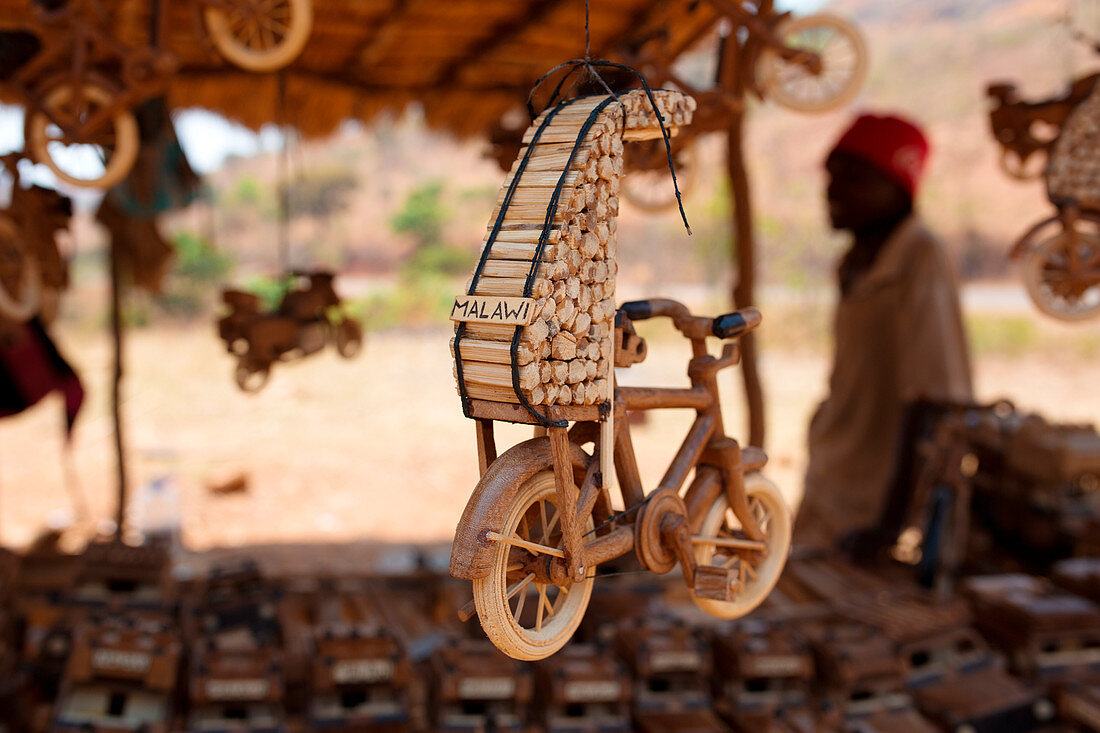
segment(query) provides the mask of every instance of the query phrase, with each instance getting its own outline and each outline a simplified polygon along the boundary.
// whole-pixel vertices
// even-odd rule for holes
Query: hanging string
[[[590,0],[585,0],[585,60],[587,61],[591,60],[590,45]]]
[[[555,73],[564,68],[569,68],[555,86],[545,108],[552,106],[558,98],[565,83],[571,76],[579,71],[586,71],[596,80],[619,105],[623,106],[618,96],[613,92],[599,73],[597,67],[611,68],[629,72],[639,81],[655,114],[661,132],[678,207],[682,220],[689,237],[692,233],[683,205],[671,149],[670,136],[666,127],[664,117],[658,108],[653,92],[644,76],[636,69],[628,65],[601,59],[594,60],[582,59],[575,59],[556,65],[536,81],[528,96],[527,103],[528,112],[532,120],[538,117],[534,105],[534,96],[543,83]],[[622,121],[625,128],[625,114]]]

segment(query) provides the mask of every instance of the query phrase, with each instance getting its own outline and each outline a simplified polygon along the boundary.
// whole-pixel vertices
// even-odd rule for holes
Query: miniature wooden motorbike
[[[359,322],[349,316],[333,286],[334,274],[319,271],[310,273],[297,273],[299,285],[288,290],[277,309],[271,313],[261,312],[259,297],[254,294],[230,289],[223,293],[223,300],[232,310],[218,321],[218,331],[229,352],[238,356],[235,378],[242,391],[255,392],[262,388],[269,378],[273,362],[295,360],[320,351],[327,343],[333,343],[341,357],[353,358],[362,348],[363,334]]]
[[[987,86],[987,95],[993,103],[989,111],[990,128],[1001,149],[1000,165],[1006,175],[1019,180],[1028,180],[1040,177],[1045,169],[1050,149],[1069,113],[1087,96],[1099,75],[1094,74],[1075,81],[1066,94],[1046,100],[1032,102],[1021,99],[1014,83],[996,82]]]
[[[1020,101],[1011,84],[991,85],[989,94],[1000,102],[991,112],[993,131],[1002,146],[1002,165],[1009,175],[1019,178],[1044,175],[1048,197],[1057,212],[1033,225],[1013,244],[1009,258],[1022,260],[1025,288],[1039,311],[1064,321],[1082,321],[1100,315],[1100,187],[1096,186],[1100,169],[1100,137],[1095,122],[1100,111],[1100,74],[1079,79],[1064,96],[1037,102]],[[1033,130],[1042,122],[1050,128],[1041,139]],[[1039,161],[1037,167],[1028,161]]]
[[[713,614],[730,619],[751,611],[770,592],[786,560],[791,536],[790,516],[777,489],[757,472],[767,461],[761,449],[742,448],[725,433],[717,389],[717,371],[739,362],[737,344],[727,344],[718,358],[707,353],[707,337],[734,339],[758,325],[761,315],[752,307],[714,319],[694,317],[681,304],[668,300],[636,301],[615,309],[615,231],[624,141],[651,138],[690,122],[693,103],[679,92],[649,91],[568,100],[541,115],[524,136],[525,150],[506,182],[469,293],[455,300],[455,373],[465,415],[476,420],[481,478],[457,527],[450,563],[452,577],[473,580],[474,606],[487,636],[505,653],[517,659],[543,659],[567,643],[584,616],[599,564],[633,553],[646,570],[664,574],[679,565],[698,605]],[[665,316],[691,342],[690,389],[615,388],[613,366],[628,366],[645,358],[646,344],[633,332],[634,321]],[[692,408],[698,415],[660,484],[646,494],[637,466],[626,415],[629,410]],[[493,426],[496,420],[537,425],[539,435],[497,456]],[[617,473],[625,510],[613,510],[611,472]]]
[[[138,126],[132,110],[136,105],[164,91],[168,78],[178,66],[176,57],[162,49],[171,0],[154,0],[157,22],[149,46],[124,45],[113,33],[108,17],[98,0],[36,0],[33,17],[17,34],[29,34],[36,40],[37,52],[12,72],[5,73],[6,80],[26,101],[25,137],[29,154],[46,165],[62,180],[73,186],[109,188],[123,181],[134,164],[140,143]],[[270,71],[283,67],[298,56],[309,37],[312,24],[312,0],[178,0],[192,7],[199,35],[209,39],[225,59],[247,70]],[[52,151],[60,145],[76,146],[79,152],[57,158]]]
[[[56,236],[59,231],[67,229],[72,212],[70,200],[53,190],[37,187],[20,187],[16,156],[3,156],[0,160],[12,177],[11,205],[0,211],[0,320],[24,322],[37,314],[49,323],[56,313],[60,291],[68,286],[68,269],[58,247]]]

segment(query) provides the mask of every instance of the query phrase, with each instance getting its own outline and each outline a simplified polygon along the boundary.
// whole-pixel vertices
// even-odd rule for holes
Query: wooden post
[[[733,236],[731,243],[732,254],[737,261],[738,279],[732,290],[732,299],[735,309],[754,305],[755,250],[751,194],[743,147],[746,90],[743,75],[739,72],[746,62],[744,45],[735,32],[723,38],[719,59],[718,83],[725,93],[733,96],[737,104],[730,105],[728,136],[727,165],[731,193]],[[755,334],[749,333],[740,338],[742,357],[741,367],[748,410],[749,445],[763,447],[765,436],[765,420],[763,394],[756,358]]]
[[[127,498],[127,482],[122,424],[120,391],[123,374],[123,330],[121,306],[121,288],[120,265],[116,244],[112,241],[109,247],[110,287],[111,303],[111,323],[114,357],[114,365],[111,397],[114,423],[117,470],[116,536],[122,536]]]
[[[755,243],[753,233],[753,219],[750,190],[743,150],[743,132],[744,108],[731,114],[728,141],[727,162],[733,210],[733,239],[731,243],[737,263],[738,275],[737,281],[732,290],[733,307],[743,308],[754,304]],[[763,447],[765,438],[765,418],[762,388],[756,357],[755,334],[750,332],[740,338],[742,356],[741,372],[743,376],[749,419],[749,445]]]

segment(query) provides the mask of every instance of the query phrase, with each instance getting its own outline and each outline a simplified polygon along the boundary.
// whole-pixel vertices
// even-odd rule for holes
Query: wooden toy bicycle
[[[109,188],[124,180],[136,160],[140,143],[138,125],[131,109],[166,90],[168,77],[178,68],[176,56],[162,49],[171,0],[153,0],[155,25],[148,46],[131,46],[115,37],[108,15],[98,0],[35,0],[31,22],[13,32],[34,37],[37,52],[14,70],[0,71],[0,75],[26,102],[25,136],[28,153],[38,162],[48,165],[61,180],[73,186]],[[299,55],[309,37],[312,25],[312,0],[178,0],[194,11],[196,30],[233,64],[252,71],[270,71],[283,67]],[[55,156],[58,145],[91,146],[95,153],[64,156]]]
[[[624,141],[661,137],[690,122],[694,102],[680,93],[647,90],[568,100],[540,115],[524,137],[525,149],[507,179],[468,294],[455,299],[455,372],[465,414],[476,420],[481,478],[457,527],[450,563],[452,577],[473,580],[474,607],[490,640],[515,659],[539,660],[559,651],[582,621],[599,565],[632,552],[645,569],[664,574],[679,565],[698,605],[712,614],[730,619],[748,612],[768,595],[785,562],[791,536],[790,517],[778,490],[758,473],[767,459],[759,448],[742,448],[725,433],[717,389],[716,372],[739,362],[738,345],[727,344],[718,358],[707,353],[707,337],[734,339],[758,325],[761,315],[752,307],[712,319],[692,316],[682,304],[662,299],[638,301],[614,308],[615,230]],[[633,321],[666,316],[691,343],[690,389],[615,388],[613,366],[629,366],[645,358],[646,345],[633,331]],[[646,494],[633,452],[627,410],[696,409],[697,417],[662,481]],[[493,425],[496,420],[536,425],[539,434],[497,456]],[[613,469],[618,475],[625,510],[615,513],[609,490]]]

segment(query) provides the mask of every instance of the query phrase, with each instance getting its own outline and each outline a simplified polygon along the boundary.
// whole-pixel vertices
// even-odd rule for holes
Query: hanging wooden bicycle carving
[[[0,209],[0,320],[24,322],[39,314],[48,323],[56,313],[60,293],[68,284],[68,270],[55,238],[58,231],[67,229],[71,215],[71,201],[54,191],[37,187],[21,188],[16,164],[18,155],[0,157],[0,162],[12,177],[11,205],[6,209]]]
[[[177,67],[175,56],[162,50],[165,31],[165,0],[156,0],[160,21],[149,46],[127,47],[113,35],[100,0],[66,0],[60,4],[36,2],[34,18],[27,28],[42,45],[31,59],[8,76],[7,81],[27,102],[25,138],[28,152],[37,162],[47,164],[61,180],[73,186],[109,188],[123,181],[133,165],[139,149],[138,125],[131,110],[138,104],[164,91],[169,76]],[[312,0],[182,0],[195,10],[196,26],[229,61],[251,71],[271,71],[289,64],[302,51],[312,26]],[[65,156],[55,155],[61,146],[82,146]]]
[[[362,329],[358,321],[348,315],[343,303],[333,288],[333,273],[318,271],[309,273],[294,273],[298,284],[288,290],[277,309],[271,313],[261,312],[259,297],[254,294],[230,289],[223,293],[223,300],[232,310],[218,321],[219,336],[224,340],[228,351],[239,358],[234,377],[241,390],[255,393],[267,383],[272,365],[277,361],[289,361],[303,358],[321,350],[329,343],[334,344],[338,353],[345,358],[352,358],[361,351],[363,339]]]
[[[739,362],[738,345],[728,342],[718,357],[708,354],[706,338],[735,339],[760,323],[759,313],[751,307],[713,319],[692,316],[682,304],[667,300],[635,301],[615,310],[616,221],[625,142],[665,137],[651,104],[674,131],[690,123],[695,102],[681,93],[649,90],[568,100],[539,116],[524,136],[524,149],[504,184],[469,291],[453,307],[455,372],[465,415],[476,420],[481,478],[457,527],[450,563],[451,576],[473,581],[474,600],[461,614],[468,617],[476,610],[486,634],[506,655],[532,661],[554,654],[569,640],[585,613],[598,565],[633,552],[646,569],[662,574],[679,565],[698,605],[716,616],[733,619],[750,611],[770,592],[786,560],[791,536],[790,516],[777,489],[758,473],[767,460],[761,449],[741,447],[725,433],[717,389],[716,372]],[[633,321],[665,316],[691,342],[690,389],[615,388],[613,366],[626,367],[645,359],[646,345],[634,332]],[[698,415],[660,484],[646,495],[635,459],[627,410],[693,408]],[[496,420],[542,426],[546,433],[497,455],[493,426]],[[612,463],[616,470],[627,510],[614,514],[610,493]]]
[[[725,0],[709,0],[733,27],[720,44],[718,58],[729,52],[726,46],[732,34],[748,33],[738,65],[739,86],[760,99],[769,99],[795,112],[820,113],[838,109],[851,101],[863,85],[869,68],[867,45],[857,26],[838,16],[823,12],[799,17],[775,11],[773,0],[761,0],[754,7]],[[697,89],[676,74],[669,66],[667,54],[656,52],[658,58],[638,58],[635,63],[646,68],[648,76],[660,85],[672,84],[700,101],[696,123],[679,135],[672,144],[678,172],[683,171],[681,190],[687,190],[694,179],[695,164],[694,143],[700,135],[728,129],[729,110],[740,108],[744,101],[733,89],[723,89],[718,80],[712,90]],[[660,211],[675,205],[665,178],[665,152],[662,141],[654,140],[627,149],[627,175],[623,183],[623,197],[641,209]],[[716,74],[722,72],[720,61]]]
[[[1027,102],[1016,97],[1014,85],[1003,83],[991,85],[988,91],[995,104],[990,113],[992,131],[1002,149],[1001,165],[1008,175],[1022,180],[1043,175],[1049,199],[1058,211],[1029,228],[1012,247],[1009,257],[1022,260],[1025,288],[1039,311],[1064,321],[1080,321],[1100,316],[1100,143],[1100,75],[1095,74],[1076,81],[1065,95],[1037,102]],[[1036,134],[1036,128],[1046,125],[1046,135]]]

